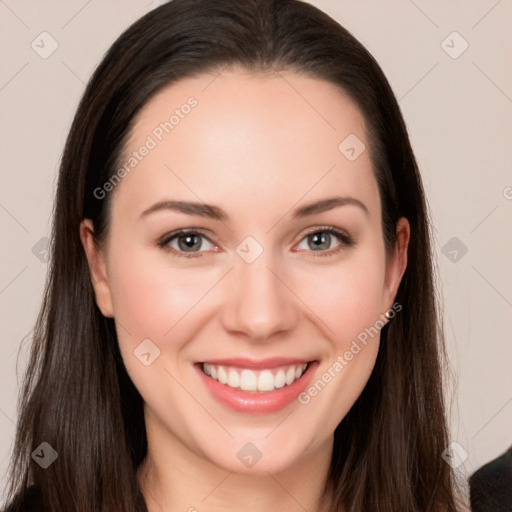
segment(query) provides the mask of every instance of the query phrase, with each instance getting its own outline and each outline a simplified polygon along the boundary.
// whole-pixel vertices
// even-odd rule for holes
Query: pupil
[[[314,250],[319,249],[327,249],[329,246],[330,239],[330,235],[327,233],[319,232],[321,233],[316,233],[310,236],[314,245]]]
[[[181,237],[180,237],[178,241],[181,250],[182,249],[190,249],[197,250],[201,247],[201,243],[200,238],[196,235],[185,235]]]

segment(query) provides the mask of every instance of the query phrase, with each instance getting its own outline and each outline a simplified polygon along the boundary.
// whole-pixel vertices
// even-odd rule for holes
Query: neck
[[[318,512],[328,512],[331,498],[325,495],[324,488],[332,454],[332,437],[322,444],[304,454],[290,467],[278,472],[258,474],[239,473],[221,468],[187,447],[162,426],[153,424],[151,429],[147,429],[148,453],[138,472],[139,483],[147,504],[148,512],[201,512],[205,510],[220,510],[224,511],[265,512],[269,510],[279,510],[283,512],[302,512],[306,510]]]

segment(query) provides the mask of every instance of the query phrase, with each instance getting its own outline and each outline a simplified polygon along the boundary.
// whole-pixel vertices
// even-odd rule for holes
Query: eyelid
[[[184,228],[165,233],[164,235],[157,239],[156,243],[159,247],[172,253],[180,257],[191,258],[202,257],[204,253],[211,252],[219,252],[217,251],[201,251],[188,253],[184,251],[179,251],[169,245],[170,242],[177,237],[189,234],[196,234],[200,235],[209,241],[213,245],[217,248],[217,245],[210,237],[207,233],[207,231],[201,228],[195,228]]]
[[[322,232],[326,232],[335,236],[341,241],[337,248],[324,251],[293,250],[293,252],[306,252],[312,257],[329,256],[355,244],[354,238],[344,230],[333,226],[323,225],[318,226],[314,226],[301,233],[300,237],[294,245],[294,247],[311,234]],[[193,258],[198,257],[202,257],[204,253],[213,252],[220,252],[217,250],[211,251],[200,251],[188,253],[184,251],[179,251],[168,245],[176,237],[188,234],[196,234],[200,235],[206,239],[217,248],[217,243],[213,241],[204,229],[191,227],[179,229],[165,234],[156,241],[157,245],[163,249],[173,253],[179,257]]]
[[[332,255],[337,253],[354,245],[355,245],[356,241],[353,236],[346,231],[345,230],[328,225],[314,226],[308,229],[300,235],[298,242],[294,246],[294,247],[305,239],[309,235],[320,232],[328,233],[337,237],[340,241],[339,246],[333,249],[322,251],[314,251],[294,250],[294,252],[305,252],[312,257],[319,257]]]
[[[314,233],[321,232],[326,232],[333,233],[341,237],[349,239],[353,238],[345,230],[329,225],[320,225],[309,228],[301,234],[299,241],[301,241],[304,237]]]

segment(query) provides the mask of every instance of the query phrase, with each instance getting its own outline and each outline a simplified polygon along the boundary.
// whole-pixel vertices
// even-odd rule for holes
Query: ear
[[[111,294],[106,268],[104,251],[97,243],[94,237],[94,228],[91,219],[84,219],[81,223],[79,229],[80,233],[80,237],[88,262],[92,284],[94,288],[96,298],[96,302],[103,315],[107,317],[113,317],[113,312]]]
[[[387,311],[392,307],[403,275],[407,266],[407,254],[410,238],[410,225],[408,221],[405,217],[401,217],[397,222],[396,233],[396,240],[395,245],[386,264],[386,273],[384,293],[384,305]]]

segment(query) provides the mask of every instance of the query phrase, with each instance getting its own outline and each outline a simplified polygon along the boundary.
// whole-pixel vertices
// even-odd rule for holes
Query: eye
[[[158,241],[158,245],[163,248],[172,252],[178,256],[187,257],[200,257],[202,252],[215,251],[219,249],[210,241],[206,235],[197,230],[181,230],[176,232],[170,233],[165,235]]]
[[[322,253],[315,256],[322,256],[337,253],[345,248],[353,245],[354,241],[349,235],[341,231],[331,227],[321,227],[309,232],[296,247],[298,251],[304,250],[313,252]]]

